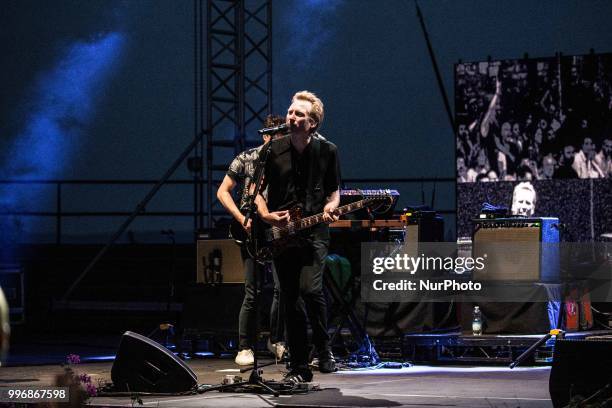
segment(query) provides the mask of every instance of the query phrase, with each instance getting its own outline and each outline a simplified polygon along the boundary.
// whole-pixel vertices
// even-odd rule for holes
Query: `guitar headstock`
[[[369,195],[364,198],[364,202],[367,207],[376,207],[375,209],[385,206],[391,207],[394,203],[394,198],[389,190],[379,194],[373,195]]]

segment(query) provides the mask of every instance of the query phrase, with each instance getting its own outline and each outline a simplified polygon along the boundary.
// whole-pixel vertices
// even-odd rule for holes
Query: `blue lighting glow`
[[[366,369],[346,371],[341,371],[336,374],[343,375],[399,375],[411,375],[432,374],[455,373],[483,373],[506,372],[531,371],[545,371],[550,370],[550,366],[537,366],[519,367],[511,369],[506,366],[479,366],[475,367],[451,366],[416,366],[406,367],[399,369]]]
[[[195,356],[204,357],[213,357],[215,354],[211,352],[195,352],[194,354]]]
[[[329,40],[333,34],[335,25],[333,21],[334,12],[345,2],[342,0],[314,0],[298,1],[296,0],[289,5],[285,14],[281,20],[281,24],[285,25],[290,43],[285,50],[287,57],[291,59],[293,64],[297,64],[304,68],[312,64],[314,61],[323,44]]]
[[[8,179],[46,179],[58,177],[63,169],[70,165],[70,157],[77,152],[82,134],[95,112],[96,101],[104,90],[121,54],[125,40],[123,33],[112,32],[98,35],[93,40],[86,42],[79,41],[66,48],[53,68],[39,75],[28,95],[27,109],[22,121],[22,131],[14,137],[5,161],[0,168],[0,177]],[[32,202],[44,202],[51,197],[41,197],[42,188],[33,188],[29,185],[0,185],[0,210],[5,211],[27,210]],[[19,223],[0,216],[0,226],[3,230],[0,240],[2,244],[11,243],[19,233],[15,231],[16,225],[25,232],[30,229],[24,224],[33,221],[30,217],[20,218]]]
[[[79,42],[69,47],[63,56],[51,71],[43,73],[36,82],[35,91],[31,98],[29,117],[24,118],[24,130],[16,137],[9,161],[3,168],[4,176],[22,178],[54,177],[66,164],[66,156],[75,146],[76,139],[90,119],[94,111],[95,99],[103,88],[116,62],[124,41],[123,35],[119,33],[111,33],[87,43]]]
[[[115,355],[99,355],[101,356],[96,356],[86,357],[81,360],[84,362],[88,362],[107,361],[114,361],[115,357]]]

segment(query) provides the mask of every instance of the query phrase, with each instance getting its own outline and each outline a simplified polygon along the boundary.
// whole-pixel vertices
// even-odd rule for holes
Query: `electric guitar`
[[[255,229],[259,231],[255,237],[248,233],[239,222],[233,219],[230,228],[230,237],[234,239],[238,244],[246,245],[249,252],[255,259],[266,262],[271,260],[286,248],[291,247],[299,246],[303,243],[299,233],[302,231],[324,222],[324,212],[318,214],[306,217],[302,217],[300,207],[293,207],[289,209],[290,221],[283,227],[272,226],[264,223],[258,220],[253,219],[253,223],[259,222]],[[381,206],[386,203],[391,206],[394,198],[388,194],[383,195],[371,196],[355,202],[338,207],[334,212],[335,215],[340,216],[353,212],[366,207]]]

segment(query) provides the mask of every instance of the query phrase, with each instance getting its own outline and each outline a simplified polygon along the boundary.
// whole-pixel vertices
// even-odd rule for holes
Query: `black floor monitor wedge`
[[[572,339],[556,340],[554,348],[554,358],[549,381],[549,388],[552,402],[554,407],[577,406],[583,406],[580,404],[569,404],[572,398],[586,399],[592,396],[592,400],[589,406],[609,406],[602,403],[612,396],[612,339],[606,338],[587,340],[576,340]],[[601,391],[599,397],[595,394]]]
[[[111,372],[112,381],[117,391],[134,392],[174,393],[190,391],[197,385],[197,378],[194,372],[183,362],[164,347],[148,338],[133,332],[128,331],[123,334]]]

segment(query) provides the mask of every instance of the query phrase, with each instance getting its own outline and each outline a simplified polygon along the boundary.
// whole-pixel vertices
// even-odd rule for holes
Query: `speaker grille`
[[[497,227],[495,228],[479,228],[474,235],[474,257],[481,257],[487,255],[486,269],[481,270],[474,270],[474,276],[475,280],[490,281],[540,281],[540,259],[541,251],[539,246],[540,236],[540,227]],[[520,249],[529,249],[529,256],[520,257],[520,268],[517,262],[516,251],[504,249],[504,243],[533,243],[533,245],[520,245]],[[478,245],[480,244],[495,244],[493,245]]]

